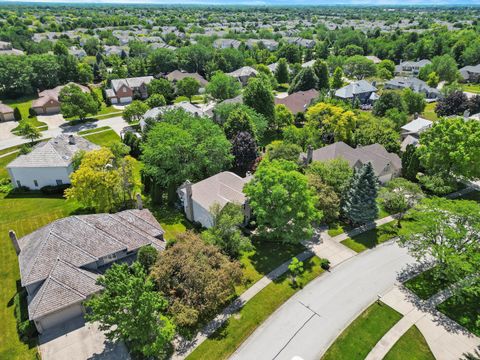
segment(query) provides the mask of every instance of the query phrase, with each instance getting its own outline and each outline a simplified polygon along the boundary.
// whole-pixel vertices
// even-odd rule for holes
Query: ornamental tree
[[[201,85],[200,85],[199,81],[194,78],[190,77],[185,77],[177,82],[176,85],[176,91],[177,95],[181,96],[185,96],[191,99],[194,95],[198,94]]]
[[[119,264],[115,263],[97,280],[97,284],[103,287],[102,291],[87,301],[86,305],[90,310],[86,315],[87,321],[96,321],[100,323],[100,329],[105,332],[107,339],[115,341],[120,340],[126,342],[131,350],[146,357],[162,358],[167,355],[168,350],[175,334],[175,328],[170,319],[166,316],[167,302],[160,292],[156,291],[153,281],[149,278],[141,265],[136,262],[130,267],[126,263]]]
[[[139,100],[135,100],[127,106],[125,108],[122,115],[123,119],[129,123],[136,122],[140,121],[140,120],[145,113],[149,110],[149,105],[148,105],[144,102]]]
[[[287,243],[297,243],[310,237],[313,233],[312,222],[321,220],[321,214],[316,208],[316,198],[308,184],[307,177],[299,172],[295,163],[284,160],[265,160],[260,163],[253,179],[245,186],[244,190],[256,219],[259,235],[265,239]]]
[[[256,160],[258,156],[258,150],[256,142],[252,135],[248,132],[241,132],[237,133],[231,141],[232,143],[232,153],[234,157],[234,166],[241,175],[244,175],[247,171],[251,171]]]

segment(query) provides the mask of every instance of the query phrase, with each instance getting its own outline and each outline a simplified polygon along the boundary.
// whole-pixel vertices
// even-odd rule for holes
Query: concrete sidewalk
[[[480,346],[480,338],[470,333],[455,322],[436,310],[436,306],[444,300],[448,295],[448,291],[442,292],[434,296],[427,301],[423,301],[414,294],[400,285],[396,285],[382,297],[381,301],[393,308],[404,316],[397,324],[388,331],[367,356],[366,360],[381,360],[401,337],[411,326],[416,325],[424,337],[432,352],[437,360],[444,360],[459,359],[465,353],[472,352],[476,347]]]
[[[321,229],[320,238],[316,241],[312,240],[303,242],[301,243],[308,249],[313,252],[317,256],[321,258],[327,258],[330,262],[330,266],[333,267],[354,256],[358,254],[351,249],[334,240],[328,233],[328,229]]]

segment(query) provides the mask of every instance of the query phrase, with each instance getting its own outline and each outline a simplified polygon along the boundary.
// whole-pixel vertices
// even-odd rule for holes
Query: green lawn
[[[414,324],[404,335],[403,335],[386,355],[383,360],[435,360],[435,358],[431,351],[422,334]]]
[[[54,220],[68,215],[74,211],[78,206],[59,197],[48,197],[35,193],[20,195],[10,195],[0,194],[0,239],[1,243],[0,250],[0,291],[0,339],[0,360],[36,359],[36,342],[25,343],[20,340],[17,333],[14,312],[13,299],[19,286],[19,271],[17,257],[8,236],[8,230],[13,229],[19,237],[23,236]]]
[[[46,123],[38,121],[36,116],[30,118],[29,112],[30,106],[35,97],[22,97],[17,99],[13,100],[8,99],[2,100],[3,103],[13,108],[17,107],[19,109],[22,116],[22,120],[19,124],[23,122],[28,122],[43,131],[49,129]],[[18,126],[11,131],[14,132],[18,129]]]
[[[463,294],[466,301],[462,301],[460,297],[452,297],[440,304],[437,308],[440,311],[467,329],[476,335],[480,337],[480,298],[470,295]]]
[[[349,360],[363,360],[377,343],[403,316],[385,304],[376,302],[368,308],[344,330],[330,347],[322,358],[322,360],[338,360],[342,359]]]
[[[436,294],[440,291],[448,287],[449,283],[443,280],[436,278],[434,275],[435,268],[432,268],[421,273],[405,282],[404,286],[413,292],[422,299],[426,300]]]
[[[341,242],[344,245],[350,248],[358,253],[376,246],[397,236],[399,229],[397,228],[396,221],[391,222],[381,226],[365,232],[351,238],[349,238]]]
[[[480,84],[475,84],[471,83],[473,84],[463,84],[462,87],[464,91],[473,93],[478,94],[480,94]]]
[[[165,232],[164,236],[167,241],[175,239],[177,235],[181,234],[187,230],[192,228],[192,226],[180,211],[167,207],[166,206],[162,207],[147,205],[154,215],[159,221],[163,228]]]
[[[107,126],[101,126],[103,127],[98,127],[86,130],[80,131],[77,133],[80,135],[84,135],[99,132],[106,130],[112,130],[111,127]]]
[[[88,135],[82,136],[86,139],[98,145],[105,147],[110,147],[113,143],[121,141],[120,137],[116,132],[112,130],[107,130],[109,131],[104,131],[99,133]]]
[[[22,144],[20,145],[19,145],[7,148],[0,150],[0,156],[7,153],[18,150],[24,145]]]
[[[6,166],[12,161],[20,154],[18,152],[6,156],[0,157],[0,179],[4,178],[9,177],[8,170],[7,172]]]
[[[432,121],[436,121],[439,119],[435,111],[436,103],[437,102],[432,102],[434,103],[428,103],[423,113],[422,112],[422,117],[424,117],[424,118]]]
[[[320,266],[320,258],[314,257],[305,262],[305,271],[298,279],[298,287],[292,286],[287,274],[284,275],[270,284],[248,302],[237,314],[233,316],[211,337],[205,341],[193,352],[187,358],[188,360],[203,359],[215,360],[228,358],[248,337],[259,326],[278,308],[287,300],[309,282],[319,276],[323,271]]]
[[[265,275],[279,266],[283,263],[302,252],[305,251],[305,247],[300,244],[285,244],[263,241],[258,238],[254,238],[252,242],[254,248],[252,251],[244,253],[240,258],[240,262],[242,266],[243,278],[243,284],[236,286],[236,292],[239,296],[242,293]]]

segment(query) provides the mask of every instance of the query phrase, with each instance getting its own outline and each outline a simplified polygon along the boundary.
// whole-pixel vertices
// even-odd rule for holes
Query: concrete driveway
[[[289,300],[252,334],[232,356],[231,359],[240,360],[260,359],[265,360],[290,360],[296,357],[306,360],[318,360],[344,328],[377,298],[377,294],[383,294],[395,284],[398,273],[409,264],[414,262],[407,252],[393,242],[363,253],[348,260],[333,268],[331,272],[323,275],[315,280]]]
[[[11,130],[18,126],[18,122],[14,121],[9,121],[7,122],[0,122],[0,141],[3,140],[11,138],[16,136],[11,133]]]
[[[55,129],[66,123],[64,119],[62,114],[54,114],[52,115],[38,115],[37,117],[38,121],[45,122],[48,126],[49,129]]]
[[[106,340],[104,333],[98,329],[97,323],[85,323],[83,318],[79,317],[72,320],[39,336],[39,349],[41,354],[42,360],[110,360],[131,360],[124,343],[112,343]]]

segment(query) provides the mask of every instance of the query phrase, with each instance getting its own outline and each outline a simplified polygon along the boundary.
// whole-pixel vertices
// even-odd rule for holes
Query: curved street
[[[267,359],[290,360],[297,356],[305,360],[318,360],[344,328],[380,295],[385,293],[395,285],[398,273],[408,265],[414,263],[414,259],[408,255],[407,250],[399,247],[396,243],[392,242],[353,257],[337,266],[329,273],[322,275],[290,299],[253,333],[230,358],[236,360]]]

